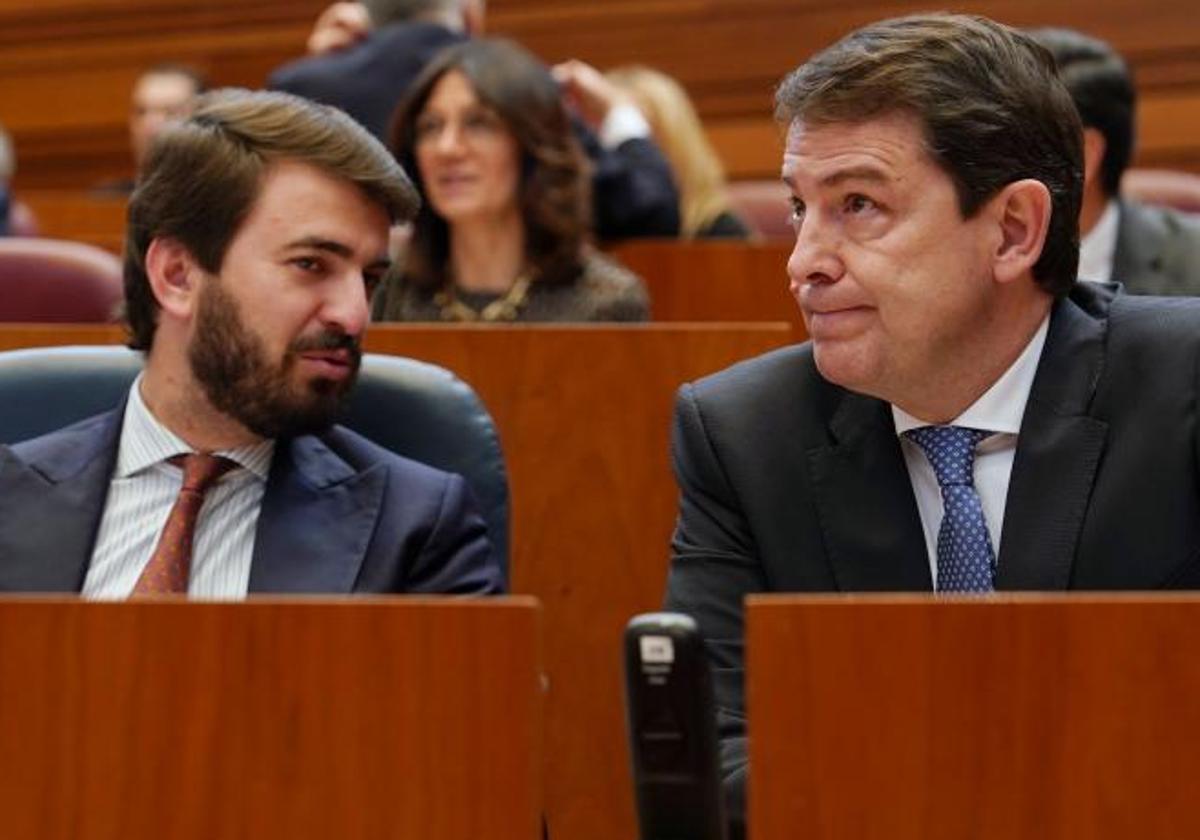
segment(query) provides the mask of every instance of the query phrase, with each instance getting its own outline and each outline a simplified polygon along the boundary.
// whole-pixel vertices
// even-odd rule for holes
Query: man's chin
[[[872,395],[876,384],[873,367],[870,363],[845,342],[822,341],[814,343],[814,361],[821,376],[829,382],[851,391]]]

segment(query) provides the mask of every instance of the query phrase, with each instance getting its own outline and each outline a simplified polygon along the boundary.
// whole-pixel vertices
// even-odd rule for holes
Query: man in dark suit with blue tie
[[[978,17],[929,15],[880,22],[854,32],[789,74],[777,92],[777,114],[788,129],[781,174],[792,195],[796,243],[786,269],[812,341],[750,360],[680,389],[672,451],[682,495],[666,599],[668,607],[694,615],[706,639],[717,687],[724,769],[736,836],[744,829],[746,734],[742,688],[744,595],[759,592],[1141,589],[1200,586],[1200,301],[1127,297],[1101,285],[1075,282],[1083,169],[1080,121],[1048,52],[1026,35]]]
[[[0,591],[79,591],[96,598],[179,591],[202,597],[237,598],[251,592],[496,592],[503,578],[463,480],[395,455],[333,423],[357,376],[371,290],[387,268],[389,225],[410,219],[417,205],[416,191],[388,151],[344,113],[285,94],[218,91],[201,98],[191,118],[168,129],[154,142],[129,205],[125,274],[126,307],[131,347],[145,352],[145,365],[123,406],[35,440],[0,449]]]

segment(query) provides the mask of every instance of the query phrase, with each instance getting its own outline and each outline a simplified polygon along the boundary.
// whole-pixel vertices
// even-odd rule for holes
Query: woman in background
[[[429,321],[644,321],[648,316],[647,296],[640,279],[589,246],[589,182],[586,160],[573,132],[557,86],[546,68],[522,48],[504,40],[476,39],[448,48],[431,62],[395,114],[391,135],[392,148],[423,194],[424,202],[415,222],[402,269],[391,276],[374,296],[373,313],[376,320]]]
[[[646,67],[634,65],[614,69],[606,74],[609,80],[629,95],[648,120],[654,137],[673,168],[680,194],[681,235],[685,238],[748,238],[751,229],[733,211],[726,192],[726,181],[721,163],[707,138],[695,109],[683,87],[671,77]]]

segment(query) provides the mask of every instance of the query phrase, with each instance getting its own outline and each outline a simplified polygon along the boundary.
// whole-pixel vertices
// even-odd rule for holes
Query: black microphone
[[[720,785],[713,688],[705,649],[695,621],[687,615],[666,612],[637,615],[628,623],[625,636],[626,709],[641,840],[725,840],[725,828]]]

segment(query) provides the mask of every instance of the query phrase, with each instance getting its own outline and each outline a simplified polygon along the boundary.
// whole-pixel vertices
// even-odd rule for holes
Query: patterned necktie
[[[172,508],[153,554],[135,584],[132,594],[137,595],[187,592],[195,527],[205,494],[221,475],[237,465],[232,460],[212,455],[194,453],[170,459],[172,463],[182,466],[184,474],[180,492]]]
[[[973,483],[973,468],[976,445],[992,433],[958,426],[927,426],[906,431],[905,435],[923,450],[936,475],[942,493],[944,511],[937,541],[937,590],[944,592],[989,592],[993,590],[994,562],[993,550],[980,499]]]

